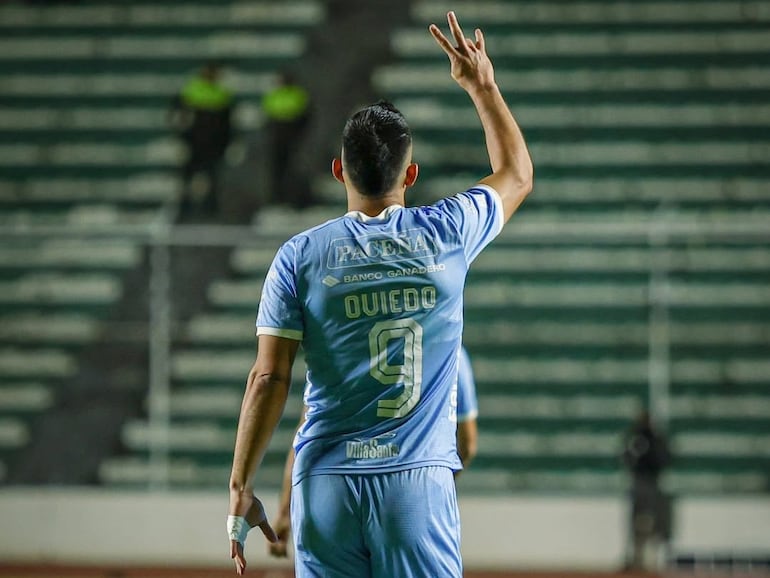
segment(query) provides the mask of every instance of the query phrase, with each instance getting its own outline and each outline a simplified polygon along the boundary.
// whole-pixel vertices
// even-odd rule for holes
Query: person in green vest
[[[303,208],[311,203],[310,190],[304,174],[303,168],[294,157],[294,153],[299,147],[299,143],[305,132],[310,118],[311,106],[310,96],[306,89],[299,85],[291,73],[283,72],[279,75],[277,85],[263,96],[261,105],[266,124],[267,143],[270,178],[271,196],[276,203],[286,203],[296,208]]]
[[[218,210],[218,179],[223,158],[232,137],[231,120],[234,94],[220,83],[221,67],[219,63],[207,62],[196,75],[189,79],[174,99],[170,116],[171,124],[185,144],[188,154],[181,170],[182,190],[179,212],[180,219],[184,220],[192,214],[194,209],[201,209],[208,215],[215,215]]]

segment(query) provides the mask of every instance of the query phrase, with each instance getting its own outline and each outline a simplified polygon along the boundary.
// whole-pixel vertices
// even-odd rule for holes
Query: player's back
[[[499,231],[496,224],[468,227],[464,213],[470,206],[478,213],[478,203],[489,204],[484,195],[477,194],[478,198],[457,196],[430,207],[409,208],[391,207],[375,219],[353,212],[294,237],[282,247],[268,276],[263,301],[276,301],[273,284],[285,284],[283,308],[295,308],[296,328],[301,334],[308,371],[306,390],[307,420],[296,437],[295,479],[301,479],[312,468],[312,473],[372,471],[393,471],[427,464],[460,468],[455,449],[456,408],[452,391],[456,388],[458,355],[462,330],[462,295],[468,264],[484,244]],[[271,321],[261,307],[258,325],[270,327]]]

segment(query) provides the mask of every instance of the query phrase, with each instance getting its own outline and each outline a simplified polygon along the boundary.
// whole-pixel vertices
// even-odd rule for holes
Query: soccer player
[[[478,407],[475,383],[471,363],[466,349],[462,346],[458,363],[457,396],[457,430],[456,434],[458,455],[464,468],[468,466],[475,456],[477,451],[477,440],[478,436],[477,419]],[[271,524],[279,540],[269,543],[269,551],[271,555],[281,558],[287,556],[287,549],[291,534],[290,506],[291,502],[291,480],[295,454],[293,446],[288,452],[285,464],[280,496],[278,514]],[[305,408],[303,408],[297,431],[300,430],[305,420]],[[458,469],[454,472],[456,478],[462,470]]]
[[[462,463],[463,469],[468,467],[476,455],[478,444],[478,431],[477,424],[478,406],[475,382],[471,361],[465,348],[461,346],[458,364],[457,395],[457,427],[456,438],[458,455]],[[455,470],[455,478],[459,475],[462,470]]]
[[[412,160],[411,134],[405,119],[391,104],[377,103],[353,114],[343,130],[341,157],[333,160],[332,173],[345,187],[349,213],[293,237],[279,249],[265,279],[257,319],[258,353],[248,377],[238,425],[230,483],[228,530],[231,556],[239,574],[245,572],[244,541],[249,528],[257,524],[270,542],[277,539],[250,484],[285,406],[296,352],[301,342],[308,370],[305,391],[306,419],[295,440],[291,514],[295,540],[295,570],[297,577],[358,578],[461,577],[459,518],[453,472],[461,467],[455,444],[456,410],[452,388],[456,382],[463,314],[463,287],[469,264],[499,232],[532,188],[532,164],[522,135],[499,90],[480,29],[473,40],[465,37],[453,12],[447,16],[454,44],[433,24],[429,30],[450,59],[452,77],[468,93],[480,117],[493,172],[471,188],[428,207],[405,208],[405,190],[416,182],[418,167]]]

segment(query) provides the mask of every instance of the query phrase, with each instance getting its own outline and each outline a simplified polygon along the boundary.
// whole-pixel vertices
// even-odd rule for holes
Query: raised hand
[[[451,67],[451,76],[462,88],[469,92],[476,89],[492,88],[495,84],[493,66],[486,52],[484,36],[480,29],[475,29],[475,41],[465,37],[454,12],[448,12],[447,18],[451,35],[457,43],[455,47],[434,23],[429,28],[433,37],[450,59]]]

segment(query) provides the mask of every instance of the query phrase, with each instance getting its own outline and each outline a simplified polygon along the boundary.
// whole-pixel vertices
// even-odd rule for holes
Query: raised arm
[[[488,185],[499,193],[503,203],[505,222],[509,219],[532,189],[533,183],[533,166],[524,138],[495,81],[493,64],[487,55],[484,36],[480,29],[475,29],[475,41],[465,37],[454,13],[450,11],[447,16],[450,32],[456,43],[454,46],[434,23],[429,31],[450,59],[452,78],[468,93],[478,113],[485,134],[486,144],[493,173],[480,181]]]

